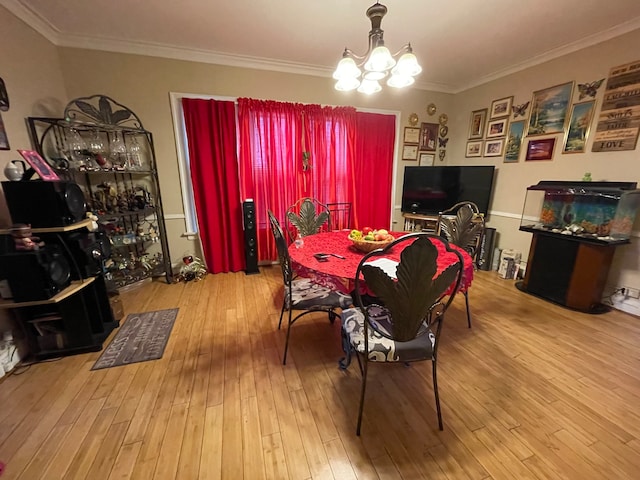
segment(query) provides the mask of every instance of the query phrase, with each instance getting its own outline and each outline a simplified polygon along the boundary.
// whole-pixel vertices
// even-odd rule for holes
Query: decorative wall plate
[[[408,118],[408,121],[411,126],[413,126],[417,125],[419,119],[417,114],[415,113],[411,113]]]
[[[427,107],[426,109],[428,114],[431,115],[435,114],[437,109],[436,105],[434,103],[430,103]]]
[[[448,127],[444,125],[441,125],[439,129],[439,133],[440,137],[447,137],[448,133]]]
[[[447,124],[448,120],[448,115],[444,113],[442,113],[439,117],[439,124],[443,126]]]

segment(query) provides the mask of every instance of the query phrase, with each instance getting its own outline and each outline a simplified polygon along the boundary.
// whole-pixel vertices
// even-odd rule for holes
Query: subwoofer
[[[72,231],[64,234],[64,238],[57,234],[40,234],[41,238],[45,241],[47,246],[55,245],[60,252],[64,255],[70,265],[71,273],[71,279],[76,280],[101,275],[103,262],[107,257],[105,250],[110,249],[108,246],[108,239],[103,239],[99,232],[90,233],[85,231]],[[106,241],[107,246],[103,243]]]
[[[65,288],[70,284],[70,266],[66,259],[57,248],[46,247],[40,250],[6,253],[0,257],[0,277],[7,280],[15,302],[45,300],[50,298]]]
[[[9,211],[14,224],[21,223],[29,224],[34,228],[65,226],[85,219],[86,205],[84,195],[81,189],[76,183],[61,181],[46,181],[34,180],[28,181],[2,182],[2,186]]]
[[[253,200],[249,199],[243,202],[243,218],[244,232],[245,254],[246,265],[245,274],[252,274],[259,273],[258,263],[257,240],[257,231],[255,213],[255,206]]]

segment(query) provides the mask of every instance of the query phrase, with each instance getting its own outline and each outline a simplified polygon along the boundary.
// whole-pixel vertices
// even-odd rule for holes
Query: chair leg
[[[364,366],[362,374],[362,381],[360,402],[358,418],[356,434],[360,436],[363,413],[365,395],[367,376],[368,365],[368,361],[365,357],[364,362]]]
[[[291,328],[292,324],[292,311],[293,310],[289,309],[289,316],[286,335],[285,346],[283,357],[283,365],[286,365],[286,362],[288,350],[288,346],[290,335]]]
[[[471,317],[469,303],[468,295],[468,291],[466,291],[462,294],[464,294],[466,305],[466,309],[468,324],[468,328],[471,328]]]
[[[278,330],[280,330],[283,317],[283,316],[285,309],[285,300],[283,300],[283,305],[282,305],[280,317],[278,326]]]
[[[341,332],[342,348],[345,353],[345,357],[341,358],[338,363],[341,370],[346,370],[350,366],[352,354],[352,347],[350,342],[350,338],[348,336],[345,332],[343,328],[341,328]]]
[[[438,420],[439,430],[443,431],[443,424],[440,404],[438,388],[437,383],[437,360],[434,358],[432,361],[432,366],[433,388],[434,390],[436,407]]]

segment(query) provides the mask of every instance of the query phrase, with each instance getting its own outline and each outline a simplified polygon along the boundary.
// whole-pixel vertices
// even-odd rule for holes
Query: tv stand
[[[428,214],[406,213],[402,213],[404,220],[404,230],[412,232],[420,232],[437,233],[439,229],[438,227],[439,215],[436,214],[432,215]]]

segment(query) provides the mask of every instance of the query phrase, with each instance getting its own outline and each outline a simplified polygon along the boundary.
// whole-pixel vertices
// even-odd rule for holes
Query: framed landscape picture
[[[484,149],[483,156],[488,157],[501,156],[503,152],[504,143],[504,139],[497,139],[487,140],[484,144]]]
[[[482,150],[483,142],[481,141],[469,141],[467,144],[466,153],[465,157],[478,157],[482,156]]]
[[[503,119],[492,120],[487,123],[487,128],[486,138],[501,137],[506,134],[508,122],[508,118],[501,118]]]
[[[595,100],[588,101],[574,104],[571,111],[569,124],[565,136],[563,149],[562,153],[584,153],[589,133],[595,105]]]
[[[484,132],[484,127],[486,119],[487,113],[487,109],[472,111],[470,121],[468,139],[479,139],[483,138]]]
[[[553,152],[555,144],[555,138],[546,138],[548,139],[531,140],[529,141],[526,156],[526,161],[537,160],[552,160]]]
[[[524,134],[525,122],[522,120],[510,123],[509,132],[506,141],[505,154],[504,163],[513,163],[518,162],[523,138]]]
[[[490,118],[496,118],[508,116],[511,114],[512,103],[513,101],[513,96],[502,98],[503,99],[494,100],[491,105]]]
[[[568,108],[572,97],[574,81],[558,85],[534,92],[532,102],[527,132],[527,136],[542,135],[563,132],[567,117]]]

